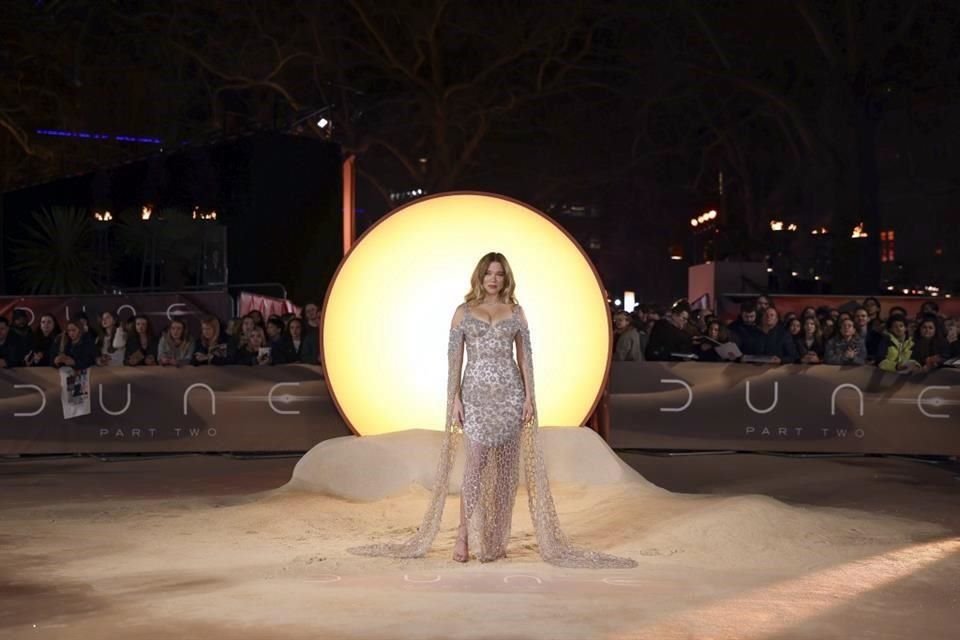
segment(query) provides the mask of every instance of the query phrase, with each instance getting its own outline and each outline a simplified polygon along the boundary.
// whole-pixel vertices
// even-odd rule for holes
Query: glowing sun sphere
[[[372,435],[414,428],[444,429],[447,380],[447,349],[451,317],[469,289],[470,277],[481,256],[494,250],[505,255],[517,280],[515,294],[526,315],[531,331],[537,406],[541,426],[579,426],[585,421],[601,393],[609,361],[611,336],[606,298],[594,268],[574,240],[547,216],[522,203],[491,194],[451,193],[419,199],[391,213],[366,232],[344,259],[328,291],[323,313],[322,338],[325,373],[335,401],[348,424],[360,435]]]

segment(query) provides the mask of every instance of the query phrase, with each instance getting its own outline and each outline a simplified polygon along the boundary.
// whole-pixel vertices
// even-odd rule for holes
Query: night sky
[[[684,291],[686,266],[706,260],[768,260],[780,291],[867,293],[931,284],[960,293],[960,240],[957,219],[960,113],[960,3],[943,1],[596,1],[531,3],[493,1],[329,2],[123,2],[4,0],[0,36],[0,189],[5,191],[174,149],[256,131],[274,131],[332,141],[357,157],[359,224],[362,230],[407,197],[397,194],[465,189],[492,191],[519,198],[551,214],[581,240],[610,290],[635,289],[646,299],[666,299]],[[717,218],[694,228],[689,220],[713,209]],[[90,137],[51,136],[50,131],[96,134]],[[772,231],[771,220],[784,223],[784,231]],[[851,237],[860,225],[866,237]]]

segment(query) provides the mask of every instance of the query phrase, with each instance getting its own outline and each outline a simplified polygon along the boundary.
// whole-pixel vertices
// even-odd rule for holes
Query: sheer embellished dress
[[[448,490],[450,473],[460,440],[464,443],[466,458],[461,498],[468,527],[469,550],[479,561],[490,561],[505,557],[522,460],[530,512],[541,557],[547,562],[558,566],[592,568],[621,568],[637,566],[634,560],[571,546],[560,528],[538,439],[538,426],[534,399],[534,419],[523,425],[522,420],[525,386],[533,391],[533,370],[530,334],[522,310],[515,304],[509,317],[492,323],[474,316],[464,304],[461,321],[451,328],[449,340],[446,427],[430,504],[419,529],[412,537],[402,543],[383,543],[347,549],[354,554],[406,558],[424,556],[431,547],[439,528]],[[453,402],[459,390],[464,408],[464,425],[453,424]],[[467,366],[463,369],[464,346],[467,354]]]

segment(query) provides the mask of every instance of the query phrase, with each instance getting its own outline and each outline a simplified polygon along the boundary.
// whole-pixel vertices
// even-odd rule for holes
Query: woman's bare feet
[[[461,524],[458,528],[458,533],[454,550],[453,559],[458,562],[467,562],[469,559],[467,532],[467,528],[465,524]]]

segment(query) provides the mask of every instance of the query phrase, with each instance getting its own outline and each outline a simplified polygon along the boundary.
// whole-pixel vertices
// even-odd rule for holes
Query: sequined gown
[[[541,557],[549,563],[563,567],[616,568],[637,566],[634,560],[571,546],[560,528],[539,443],[535,407],[533,420],[523,425],[522,416],[526,379],[533,392],[532,350],[529,330],[521,309],[516,305],[507,319],[491,323],[474,316],[465,304],[460,322],[450,330],[448,354],[447,424],[430,504],[419,529],[410,539],[400,543],[381,543],[348,549],[352,554],[406,558],[426,556],[438,532],[448,490],[450,473],[460,439],[464,441],[466,460],[461,496],[468,527],[469,550],[479,561],[493,561],[506,555],[522,459],[528,497],[528,503]],[[459,390],[464,408],[464,425],[453,424],[453,401]],[[467,366],[463,369],[463,348],[467,351]],[[514,344],[518,355],[514,361]]]

